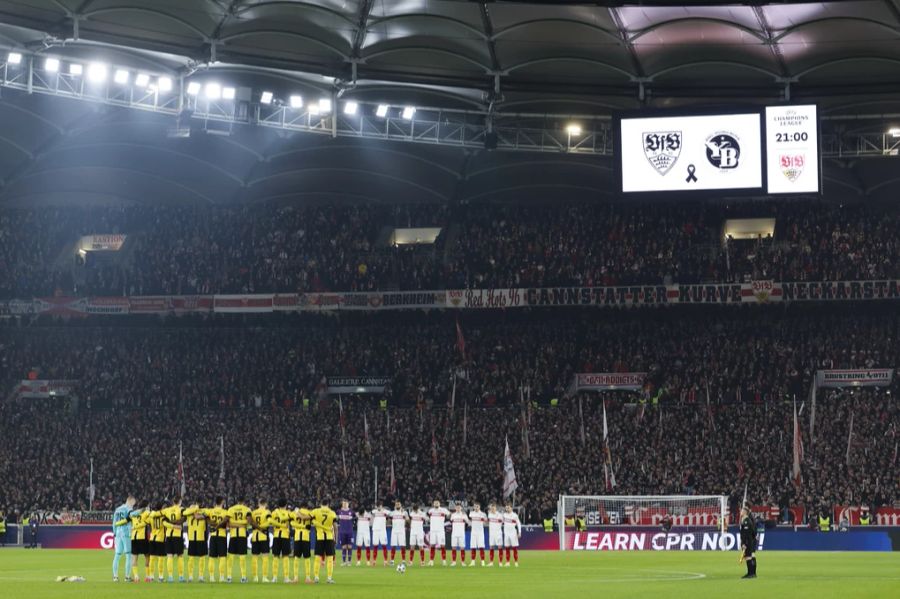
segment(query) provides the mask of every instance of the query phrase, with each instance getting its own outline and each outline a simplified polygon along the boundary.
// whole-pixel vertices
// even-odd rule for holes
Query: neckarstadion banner
[[[253,313],[333,311],[351,310],[502,309],[545,307],[627,307],[702,304],[739,305],[785,302],[891,300],[900,300],[900,280],[809,282],[782,282],[759,280],[746,283],[647,285],[599,287],[516,288],[380,292],[325,292],[282,294],[247,294],[166,296],[86,297],[49,297],[0,301],[0,317],[8,317],[39,314],[67,317],[81,317],[89,315],[224,313]]]

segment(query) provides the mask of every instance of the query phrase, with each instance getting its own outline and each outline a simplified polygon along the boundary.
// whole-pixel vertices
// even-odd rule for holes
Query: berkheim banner
[[[891,384],[893,376],[893,369],[844,369],[840,370],[818,370],[816,376],[817,385],[820,387],[829,387],[833,388],[863,386],[887,386]]]
[[[575,391],[625,390],[641,390],[647,373],[643,372],[637,372],[633,373],[576,373],[573,386]]]

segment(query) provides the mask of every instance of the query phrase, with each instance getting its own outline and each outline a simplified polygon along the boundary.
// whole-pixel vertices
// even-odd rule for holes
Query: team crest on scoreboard
[[[782,154],[780,157],[780,165],[782,172],[787,179],[792,182],[796,181],[801,174],[805,165],[805,154]]]
[[[674,166],[681,152],[682,144],[682,131],[663,131],[661,132],[646,132],[642,134],[644,153],[651,165],[663,176]]]

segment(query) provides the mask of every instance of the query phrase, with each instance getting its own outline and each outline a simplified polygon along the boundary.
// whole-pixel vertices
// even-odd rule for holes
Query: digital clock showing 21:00
[[[801,132],[780,132],[775,134],[775,141],[779,143],[802,142],[808,141],[809,136],[807,132]]]

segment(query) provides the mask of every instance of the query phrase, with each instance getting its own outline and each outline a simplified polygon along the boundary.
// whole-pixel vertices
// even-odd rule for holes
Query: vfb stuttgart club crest
[[[680,154],[682,146],[682,131],[665,131],[663,132],[657,132],[643,133],[643,146],[645,155],[650,163],[661,175],[665,175],[674,165]]]
[[[802,172],[805,164],[805,155],[801,154],[782,154],[780,157],[780,166],[783,174],[791,182],[795,182]]]

